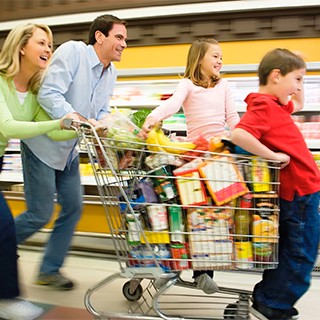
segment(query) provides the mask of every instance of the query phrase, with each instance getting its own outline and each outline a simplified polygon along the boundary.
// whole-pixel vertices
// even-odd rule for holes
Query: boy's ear
[[[278,83],[280,79],[281,73],[280,69],[273,69],[270,73],[270,79],[272,83]]]

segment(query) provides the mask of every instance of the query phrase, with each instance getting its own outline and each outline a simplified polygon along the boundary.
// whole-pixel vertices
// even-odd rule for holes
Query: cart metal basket
[[[79,136],[79,147],[87,152],[102,203],[105,210],[109,231],[112,237],[115,252],[120,270],[88,289],[85,296],[85,305],[88,311],[97,318],[106,319],[250,319],[251,291],[220,287],[216,293],[207,295],[197,288],[195,283],[183,280],[181,274],[183,270],[203,270],[258,271],[276,267],[278,262],[278,231],[279,209],[278,199],[279,183],[279,164],[252,156],[235,154],[227,150],[221,153],[184,150],[178,147],[176,151],[171,145],[170,154],[155,144],[152,148],[141,141],[126,141],[99,137],[92,126],[82,125],[77,129]],[[122,292],[127,301],[127,313],[112,312],[107,304],[105,310],[98,310],[93,306],[92,297],[93,293],[105,286],[109,285],[117,279],[127,279],[122,288]]]

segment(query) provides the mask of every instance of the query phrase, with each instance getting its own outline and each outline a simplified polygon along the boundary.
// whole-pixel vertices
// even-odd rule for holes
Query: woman
[[[10,138],[23,139],[47,133],[54,140],[64,140],[74,138],[76,132],[63,130],[64,119],[78,119],[75,115],[69,114],[62,119],[51,120],[38,103],[36,97],[42,75],[52,54],[52,33],[48,26],[39,24],[25,24],[16,27],[10,31],[3,45],[0,55],[0,172],[2,167],[3,157],[7,143]],[[2,194],[0,194],[0,318],[29,320],[36,318],[43,312],[42,308],[38,307],[27,301],[18,298],[20,294],[17,267],[16,236],[13,217],[7,204]]]

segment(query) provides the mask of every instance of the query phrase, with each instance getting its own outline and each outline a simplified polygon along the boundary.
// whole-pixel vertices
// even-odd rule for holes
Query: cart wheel
[[[224,319],[230,320],[234,320],[239,319],[237,316],[237,304],[230,304],[228,305],[227,305],[224,311]]]
[[[143,293],[143,289],[141,285],[139,284],[135,291],[132,294],[130,291],[130,280],[123,285],[123,289],[122,290],[123,294],[128,301],[138,301],[141,297]]]

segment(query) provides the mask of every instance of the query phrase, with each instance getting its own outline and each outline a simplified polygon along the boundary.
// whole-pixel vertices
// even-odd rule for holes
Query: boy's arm
[[[294,113],[302,110],[304,106],[304,87],[302,83],[301,88],[301,89],[300,89],[297,94],[293,95],[291,99],[293,103],[294,107],[292,114],[293,113]]]
[[[239,146],[245,150],[251,153],[266,159],[273,160],[281,162],[281,168],[285,167],[290,161],[290,157],[286,154],[279,152],[275,152],[270,149],[263,144],[251,134],[245,130],[240,128],[235,128],[231,133],[231,139],[233,143]]]

